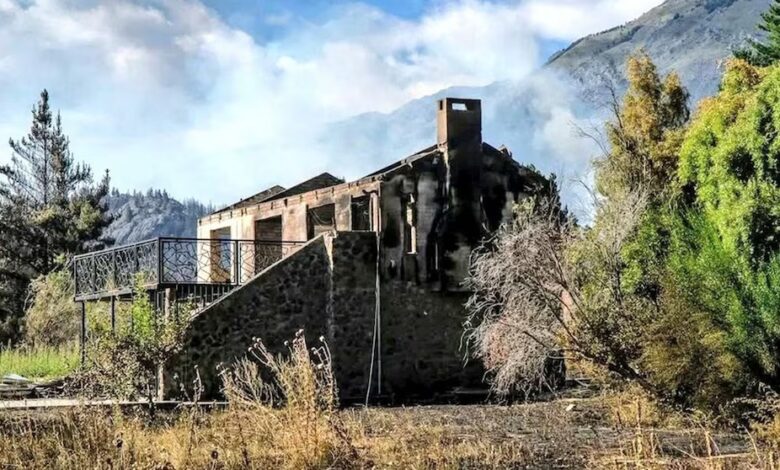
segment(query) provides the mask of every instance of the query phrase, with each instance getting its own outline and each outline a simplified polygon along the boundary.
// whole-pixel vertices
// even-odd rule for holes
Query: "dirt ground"
[[[507,406],[493,405],[441,405],[378,409],[353,409],[345,412],[350,418],[363,426],[368,440],[399,439],[417,440],[423,433],[432,434],[446,447],[483,449],[474,454],[485,458],[485,448],[496,447],[504,457],[502,463],[515,468],[764,468],[749,436],[735,432],[710,432],[707,427],[686,422],[675,425],[645,426],[642,422],[648,419],[627,415],[622,423],[610,403],[600,397],[560,398],[548,401]],[[488,461],[478,462],[455,462],[455,468],[483,468],[500,466]],[[368,442],[366,448],[382,448],[375,442]],[[410,447],[422,447],[421,443],[408,442]]]
[[[707,469],[754,468],[774,468],[774,463],[766,460],[766,453],[756,450],[749,434],[728,431],[710,431],[711,427],[685,419],[676,423],[655,416],[656,412],[640,401],[632,403],[630,398],[616,405],[614,395],[586,393],[570,393],[544,401],[506,406],[493,404],[390,407],[351,407],[338,412],[345,426],[345,432],[360,456],[360,468],[446,468],[469,469],[494,468],[695,468]],[[0,410],[0,430],[13,427],[18,419],[55,422],[70,411],[61,407],[35,410]],[[126,413],[143,414],[141,410],[128,408]],[[218,409],[205,415],[222,412]]]

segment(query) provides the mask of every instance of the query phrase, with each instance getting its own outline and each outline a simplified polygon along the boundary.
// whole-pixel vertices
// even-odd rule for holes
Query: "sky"
[[[407,102],[451,86],[483,86],[499,80],[520,80],[541,66],[550,55],[576,39],[632,20],[662,0],[376,0],[365,1],[309,0],[0,0],[0,141],[25,136],[30,124],[30,111],[42,89],[48,89],[52,106],[59,109],[76,158],[89,164],[97,174],[109,168],[114,186],[121,190],[166,189],[171,195],[218,204],[230,203],[274,184],[292,185],[303,175],[316,174],[330,158],[315,143],[328,124],[367,112],[390,112]],[[343,156],[334,172],[340,176],[359,177],[349,167],[350,156]],[[10,159],[11,150],[0,150],[0,163]]]

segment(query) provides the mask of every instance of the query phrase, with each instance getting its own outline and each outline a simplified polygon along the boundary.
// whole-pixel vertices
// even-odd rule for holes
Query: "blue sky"
[[[174,195],[225,204],[276,182],[285,185],[332,166],[333,156],[323,154],[315,142],[327,124],[366,112],[389,112],[408,102],[454,85],[483,86],[498,80],[521,80],[540,66],[550,54],[580,37],[633,19],[662,0],[373,0],[367,1],[319,0],[0,0],[0,141],[25,135],[30,123],[29,110],[43,87],[50,91],[54,107],[61,110],[74,153],[98,172],[108,168],[118,189],[164,188]],[[351,178],[349,159],[341,158],[335,172]],[[11,156],[8,148],[0,153],[0,162]]]

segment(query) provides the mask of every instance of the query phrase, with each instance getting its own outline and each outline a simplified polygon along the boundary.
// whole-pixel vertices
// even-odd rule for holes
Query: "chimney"
[[[481,101],[476,99],[443,98],[437,102],[437,144],[442,155],[445,168],[443,186],[446,201],[438,231],[441,237],[438,254],[442,268],[439,278],[443,290],[458,289],[468,272],[471,249],[476,246],[483,237],[482,210],[481,200],[483,183],[482,178],[483,158],[481,124]]]
[[[437,122],[437,143],[441,146],[455,147],[468,143],[482,145],[481,124],[481,101],[477,99],[444,98],[438,101]]]

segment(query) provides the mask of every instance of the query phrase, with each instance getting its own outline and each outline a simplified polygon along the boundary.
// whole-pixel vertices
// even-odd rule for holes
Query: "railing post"
[[[87,334],[86,313],[86,301],[81,301],[81,322],[80,343],[81,363],[82,369],[86,364],[86,338]]]
[[[240,249],[240,244],[238,240],[233,240],[233,245],[234,245],[233,249],[234,267],[234,284],[239,285],[241,282],[240,274],[241,272],[240,260],[241,256]]]
[[[78,296],[80,292],[79,286],[78,269],[78,264],[79,260],[74,258],[73,263],[73,269],[74,291],[75,289],[74,297]]]
[[[136,276],[139,273],[140,269],[140,245],[136,245],[134,248],[134,272]],[[135,277],[134,275],[132,281],[130,282],[135,282]]]
[[[112,333],[116,333],[116,317],[115,313],[116,301],[116,297],[112,295],[111,300],[110,307],[111,323],[111,327]]]
[[[94,291],[99,292],[99,290],[97,284],[97,260],[96,256],[93,256],[92,259],[91,267],[91,271],[92,287]]]
[[[112,252],[112,286],[113,290],[117,290],[119,288],[118,284],[117,261],[117,251],[113,251],[115,252]]]
[[[157,280],[157,284],[163,283],[164,276],[163,271],[163,239],[158,237],[157,242],[158,248],[157,253],[158,259]]]

